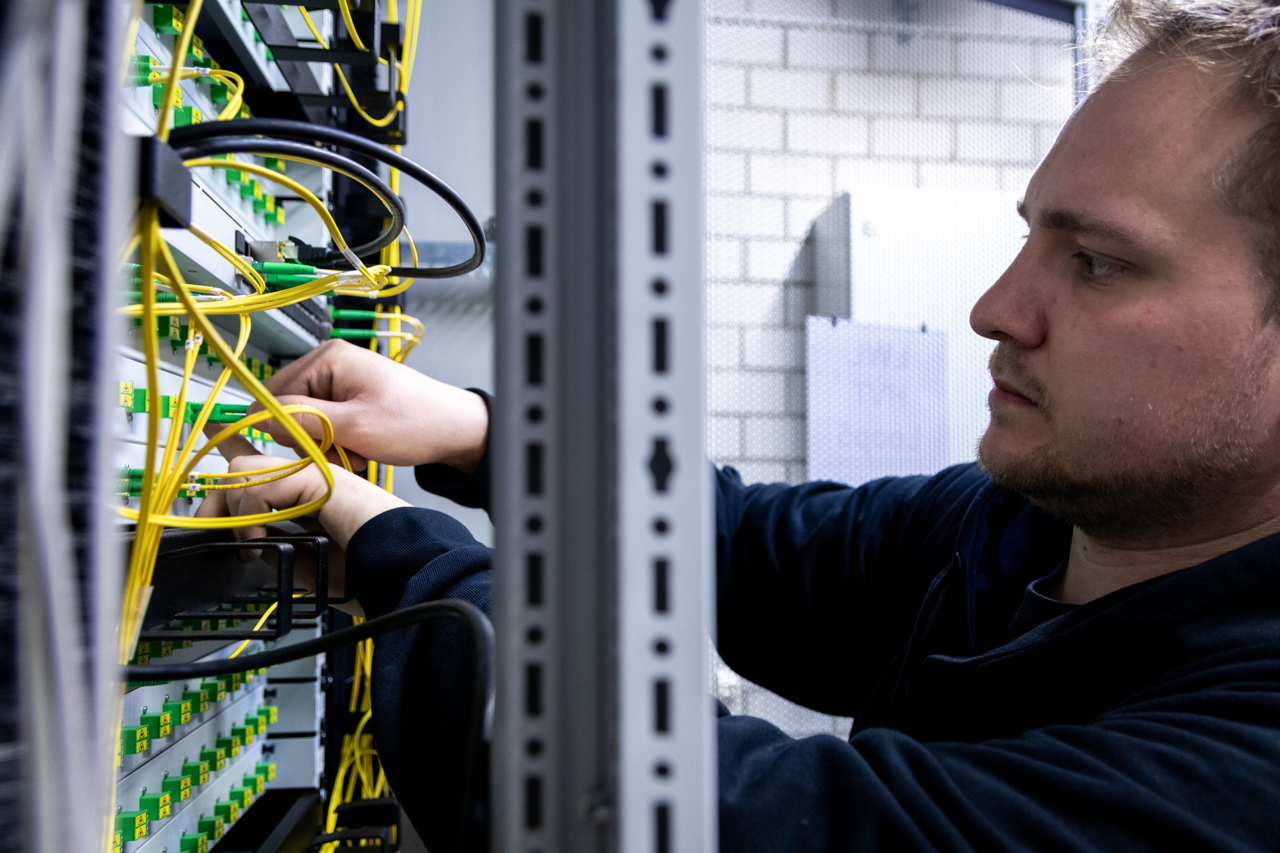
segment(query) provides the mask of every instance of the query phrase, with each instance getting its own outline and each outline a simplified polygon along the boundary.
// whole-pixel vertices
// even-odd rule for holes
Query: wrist
[[[333,467],[334,487],[330,499],[318,512],[318,521],[341,548],[345,549],[357,530],[374,517],[390,509],[409,506],[406,502],[363,478],[340,468]]]
[[[456,393],[450,407],[452,417],[450,427],[442,437],[442,446],[431,462],[446,465],[468,475],[474,472],[483,457],[487,443],[489,424],[489,412],[484,398],[478,393],[466,389],[452,388]]]

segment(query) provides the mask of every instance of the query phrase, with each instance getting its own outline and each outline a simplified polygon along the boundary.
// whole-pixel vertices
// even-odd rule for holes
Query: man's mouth
[[[1036,407],[1036,402],[1024,394],[1006,380],[999,378],[993,377],[994,388],[988,397],[991,403],[1001,403]]]

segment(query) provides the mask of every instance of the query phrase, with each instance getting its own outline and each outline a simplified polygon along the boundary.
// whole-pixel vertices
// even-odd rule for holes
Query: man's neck
[[[1219,535],[1207,534],[1204,539],[1165,547],[1118,545],[1102,542],[1075,528],[1073,532],[1067,569],[1058,588],[1050,591],[1056,599],[1068,604],[1083,604],[1125,587],[1199,564],[1280,531],[1280,516],[1270,516],[1247,528]]]

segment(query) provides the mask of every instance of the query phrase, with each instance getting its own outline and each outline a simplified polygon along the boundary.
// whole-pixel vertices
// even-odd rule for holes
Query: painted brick
[[[916,110],[916,79],[911,77],[879,74],[839,74],[836,78],[836,109],[840,111],[884,115],[913,115]]]
[[[780,114],[768,112],[720,109],[710,109],[707,116],[706,143],[708,148],[719,149],[777,150],[782,148],[783,134],[783,119]]]
[[[784,287],[779,284],[708,285],[707,292],[707,319],[709,323],[725,325],[739,323],[762,325],[778,325],[784,321]]]
[[[830,198],[794,199],[788,199],[786,209],[787,237],[794,239],[802,239],[806,237],[814,220],[830,203]]]
[[[786,462],[786,482],[795,485],[801,484],[808,481],[806,461]],[[832,733],[842,738],[846,737],[851,725],[838,723],[839,718],[832,718],[833,724]]]
[[[915,163],[907,160],[855,159],[840,159],[836,166],[836,192],[842,192],[854,187],[866,185],[915,187],[917,183],[917,168]]]
[[[1001,166],[1001,189],[1007,191],[1013,191],[1024,192],[1035,172],[1035,168],[1020,166]]]
[[[798,329],[748,327],[743,330],[743,345],[744,365],[753,368],[803,369],[805,365],[804,335]]]
[[[994,3],[982,2],[955,2],[928,2],[914,4],[912,23],[918,26],[972,32],[992,32],[997,25],[998,19],[997,13],[999,8]]]
[[[709,412],[717,414],[785,414],[785,375],[780,372],[765,372],[717,370],[710,373],[708,390]]]
[[[952,145],[952,127],[949,122],[918,119],[877,119],[872,122],[871,135],[871,153],[878,157],[920,157],[938,159],[950,158]]]
[[[830,0],[751,0],[751,10],[753,14],[762,16],[783,17],[794,19],[801,18],[831,18],[831,7]]]
[[[806,407],[807,397],[806,377],[804,372],[787,372],[784,379],[784,391],[786,412],[804,417],[807,411]]]
[[[764,68],[754,68],[749,73],[749,99],[753,106],[774,107],[797,110],[826,110],[830,108],[831,94],[830,73],[819,71]]]
[[[789,114],[787,118],[787,146],[790,151],[827,153],[848,156],[864,155],[868,149],[868,121],[862,117],[811,114]]]
[[[783,32],[781,28],[772,26],[754,26],[713,24],[708,26],[706,36],[706,59],[710,62],[721,61],[779,65],[783,60]]]
[[[747,278],[754,280],[772,280],[781,281],[790,278],[790,273],[796,263],[799,250],[799,243],[795,241],[767,241],[753,240],[748,244],[747,263]]]
[[[707,427],[708,455],[713,458],[736,458],[743,455],[742,451],[743,447],[741,422],[740,418],[724,417],[709,417]]]
[[[805,442],[803,422],[800,418],[772,418],[750,417],[745,420],[745,456],[754,459],[793,459],[803,457],[805,450]]]
[[[1074,91],[1070,84],[1053,85],[1010,81],[1001,84],[1000,117],[1007,120],[1063,123],[1070,115],[1074,105]]]
[[[724,65],[709,65],[706,70],[706,100],[708,105],[727,106],[743,106],[746,102],[746,71],[743,67]]]
[[[1071,25],[1041,16],[1006,7],[996,7],[997,17],[995,32],[1027,38],[1045,38],[1058,39],[1065,43],[1073,37],[1073,30]]]
[[[956,158],[960,160],[1015,163],[1036,163],[1036,150],[1035,127],[992,123],[966,123],[957,124]]]
[[[790,328],[802,329],[806,321],[806,317],[814,313],[815,288],[813,284],[812,276],[798,280],[787,282],[784,295],[785,307],[785,325]]]
[[[748,11],[747,0],[706,0],[706,11],[708,15],[727,15],[744,14]]]
[[[833,185],[833,161],[827,157],[755,154],[750,156],[750,192],[755,193],[795,196],[830,196]]]
[[[741,243],[737,240],[713,239],[707,242],[707,274],[709,279],[731,280],[741,278]]]
[[[937,74],[949,74],[954,71],[956,60],[955,43],[949,39],[914,37],[905,43],[900,42],[896,34],[876,34],[871,37],[871,66],[874,70]]]
[[[787,465],[781,462],[736,461],[732,464],[739,472],[745,484],[786,482]],[[766,706],[771,698],[774,703],[786,702],[774,694],[765,694],[763,690],[757,688],[754,698],[756,705]],[[765,706],[758,708],[752,705],[752,713],[757,713],[768,710]]]
[[[1037,61],[1036,76],[1046,81],[1070,84],[1073,80],[1076,58],[1069,44],[1072,37],[1068,36],[1057,43],[1039,44],[1032,47]]]
[[[736,368],[741,366],[741,328],[736,326],[714,326],[707,329],[707,361],[708,367],[723,367]]]
[[[987,78],[1009,78],[1021,80],[1037,76],[1039,58],[1033,45],[1025,43],[971,39],[960,39],[956,45],[956,55],[957,71],[959,75]]]
[[[997,119],[997,87],[995,82],[967,80],[923,79],[920,83],[920,113],[926,116],[990,119]]]
[[[708,153],[706,157],[707,181],[707,191],[712,192],[743,192],[746,188],[746,156],[742,154]]]
[[[1062,129],[1061,125],[1057,123],[1051,124],[1041,124],[1036,127],[1036,163],[1042,161],[1055,142]]]
[[[850,70],[861,70],[867,68],[869,44],[867,35],[852,31],[829,31],[809,29],[792,28],[787,31],[787,66],[795,68],[816,68]]]
[[[955,163],[946,162],[942,163],[925,162],[920,165],[920,187],[925,188],[951,188],[981,190],[997,190],[1001,188],[1001,175],[999,166]]]
[[[733,235],[783,238],[784,234],[784,205],[782,199],[721,196],[712,196],[707,201],[707,228],[710,235]]]

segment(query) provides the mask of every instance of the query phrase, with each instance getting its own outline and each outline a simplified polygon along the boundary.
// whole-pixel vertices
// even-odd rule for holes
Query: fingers
[[[350,404],[300,395],[284,395],[276,398],[283,405],[296,405],[309,406],[318,410],[328,418],[333,428],[335,436],[343,434],[343,428],[347,426],[351,417]],[[294,448],[299,444],[277,419],[272,418],[259,423],[257,427],[270,434],[275,442],[283,446]],[[323,435],[323,426],[321,420],[314,415],[302,413],[291,415],[295,420],[310,437],[318,443]],[[262,410],[261,404],[255,403],[249,409],[250,413]]]
[[[261,455],[246,438],[239,435],[233,435],[227,437],[216,446],[216,450],[230,463],[239,457]],[[212,429],[215,435],[220,425],[211,425],[205,429],[207,433]]]

